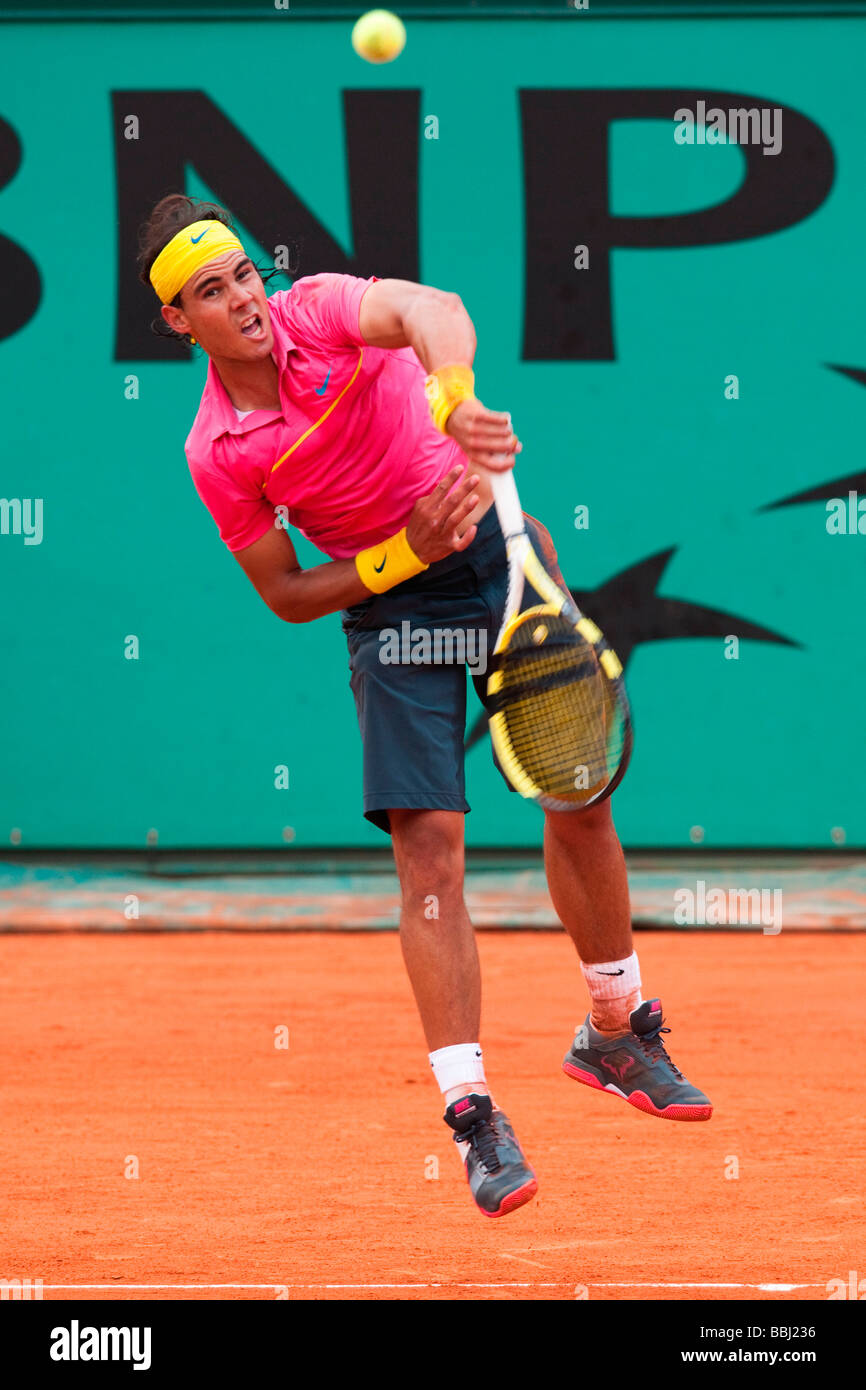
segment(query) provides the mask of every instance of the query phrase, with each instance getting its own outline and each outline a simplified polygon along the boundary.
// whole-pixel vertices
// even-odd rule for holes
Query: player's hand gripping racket
[[[619,660],[595,624],[580,612],[571,597],[550,578],[533,549],[527,530],[511,470],[491,475],[495,505],[506,544],[509,569],[505,614],[491,660],[487,691],[492,743],[504,772],[516,790],[546,808],[556,810],[580,809],[607,798],[624,776],[632,747],[631,718]],[[526,579],[545,602],[519,613]]]

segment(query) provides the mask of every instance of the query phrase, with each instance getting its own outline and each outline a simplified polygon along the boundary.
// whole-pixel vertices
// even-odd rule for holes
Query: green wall
[[[863,618],[866,535],[828,535],[826,501],[849,490],[832,484],[862,471],[866,393],[862,257],[865,21],[856,19],[630,20],[584,23],[575,14],[561,21],[411,21],[405,55],[389,67],[367,67],[351,51],[347,24],[306,22],[4,24],[0,30],[0,117],[20,141],[20,166],[0,142],[0,232],[36,263],[42,287],[37,312],[0,342],[3,418],[0,499],[43,499],[42,543],[0,533],[0,844],[19,829],[21,846],[141,846],[154,828],[161,846],[271,846],[292,826],[295,846],[384,843],[361,818],[359,741],[338,617],[289,628],[266,609],[220,541],[190,482],[182,449],[204,380],[203,360],[116,360],[118,191],[112,92],[204,91],[351,257],[342,92],[418,89],[421,116],[438,116],[439,140],[419,139],[419,278],[461,294],[478,327],[477,389],[490,405],[511,410],[525,444],[518,475],[525,507],[551,528],[567,581],[581,592],[603,589],[592,615],[629,634],[628,681],[637,723],[635,760],[614,806],[627,845],[684,845],[698,824],[708,845],[831,846],[838,826],[849,845],[866,843]],[[768,234],[715,244],[615,248],[609,266],[615,352],[611,360],[524,360],[527,214],[520,91],[589,88],[675,88],[743,92],[803,114],[829,141],[835,163],[832,185],[814,210]],[[613,123],[607,164],[613,216],[651,219],[710,208],[732,197],[747,175],[744,151],[733,146],[676,146],[670,120],[633,118]],[[502,788],[484,743],[467,755],[470,844],[534,844],[541,814]],[[551,136],[563,197],[571,197],[581,143],[566,126]],[[187,191],[227,196],[189,166]],[[725,636],[748,633],[737,659],[725,659]],[[274,789],[276,765],[289,766],[289,790]],[[724,399],[727,375],[739,376],[740,399]],[[126,636],[139,638],[140,659],[124,659]],[[589,506],[589,529],[574,529],[577,505]],[[297,536],[302,564],[322,558]],[[553,257],[571,255],[571,226]],[[773,506],[810,489],[816,500]],[[138,399],[127,399],[128,375],[138,376]],[[800,151],[807,172],[819,145]],[[358,273],[394,273],[378,263]]]

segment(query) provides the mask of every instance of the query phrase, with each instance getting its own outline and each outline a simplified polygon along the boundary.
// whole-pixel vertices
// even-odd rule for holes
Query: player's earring
[[[195,346],[197,341],[194,337],[190,337],[190,344]]]

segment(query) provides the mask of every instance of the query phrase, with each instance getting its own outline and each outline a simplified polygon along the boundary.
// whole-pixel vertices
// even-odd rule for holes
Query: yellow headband
[[[244,251],[242,243],[230,229],[217,219],[207,219],[194,222],[175,234],[155,259],[150,271],[150,281],[163,304],[170,304],[191,276],[204,265],[229,251]]]

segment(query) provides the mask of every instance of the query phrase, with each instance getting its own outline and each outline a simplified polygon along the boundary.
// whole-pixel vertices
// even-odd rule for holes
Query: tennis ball
[[[352,31],[352,45],[360,57],[372,63],[385,63],[393,60],[402,52],[406,41],[406,32],[404,24],[397,15],[387,10],[379,9],[367,12],[358,19]]]

